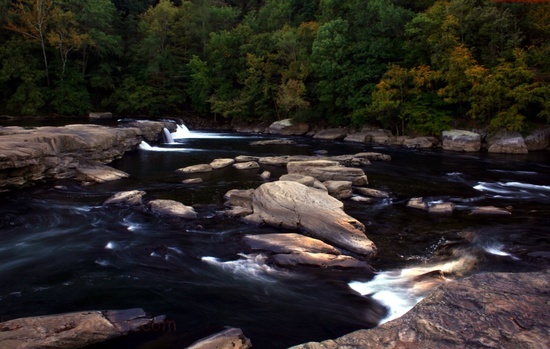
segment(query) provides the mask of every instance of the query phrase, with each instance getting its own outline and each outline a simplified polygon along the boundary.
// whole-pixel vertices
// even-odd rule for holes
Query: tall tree
[[[46,74],[47,85],[50,86],[50,82],[48,62],[47,52],[46,48],[47,44],[47,31],[54,14],[54,5],[52,0],[17,0],[12,6],[8,13],[9,18],[5,28],[19,33],[29,40],[37,42],[41,46],[43,58],[44,66]]]

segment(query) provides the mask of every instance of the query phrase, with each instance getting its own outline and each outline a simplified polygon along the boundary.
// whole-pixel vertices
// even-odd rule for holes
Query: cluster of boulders
[[[337,128],[319,129],[313,128],[305,123],[294,123],[289,118],[269,124],[262,123],[258,125],[233,125],[237,131],[264,133],[286,136],[295,135],[308,135],[316,139],[327,140],[340,140],[349,142],[368,143],[380,145],[391,145],[402,146],[406,148],[421,149],[440,147],[446,150],[462,152],[478,152],[483,149],[492,153],[525,154],[530,151],[538,151],[550,148],[550,128],[535,131],[531,134],[525,137],[521,133],[503,131],[492,134],[488,134],[484,131],[453,130],[443,131],[440,137],[424,137],[394,136],[391,131],[368,126],[364,127],[360,130],[356,130],[348,128]]]
[[[0,190],[7,190],[25,185],[39,180],[75,178],[84,182],[103,182],[126,177],[129,175],[104,165],[122,157],[125,152],[136,149],[143,139],[157,139],[163,128],[176,124],[168,122],[142,122],[128,123],[125,127],[111,127],[88,124],[77,124],[60,127],[39,127],[35,128],[11,127],[0,127]]]

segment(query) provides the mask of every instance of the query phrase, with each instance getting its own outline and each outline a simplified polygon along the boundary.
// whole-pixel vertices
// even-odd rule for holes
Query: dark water
[[[84,187],[71,181],[50,182],[15,192],[0,194],[0,318],[4,320],[27,316],[93,309],[119,309],[140,307],[153,314],[165,314],[170,322],[168,327],[104,343],[96,348],[180,348],[228,326],[241,328],[257,348],[283,348],[303,342],[333,338],[360,328],[371,327],[386,314],[375,300],[352,293],[347,283],[352,280],[367,281],[367,275],[311,270],[286,271],[269,267],[262,263],[262,256],[247,253],[240,240],[244,235],[280,232],[274,228],[253,227],[221,215],[224,194],[232,188],[255,188],[263,183],[257,171],[240,171],[228,168],[200,175],[205,182],[197,185],[183,185],[180,180],[194,176],[177,174],[174,170],[184,166],[243,155],[311,154],[326,149],[330,155],[349,154],[364,151],[378,151],[392,155],[392,162],[376,162],[365,168],[371,187],[391,192],[392,198],[368,204],[345,199],[346,212],[364,223],[369,237],[381,250],[372,265],[381,272],[456,260],[453,250],[467,251],[475,256],[475,265],[465,268],[465,274],[484,271],[521,271],[535,269],[541,262],[528,253],[550,250],[550,157],[548,152],[521,156],[470,155],[431,151],[417,151],[298,139],[299,144],[291,146],[252,147],[248,144],[261,136],[233,134],[203,134],[203,138],[182,139],[179,145],[164,145],[162,151],[134,151],[112,165],[131,174],[132,178],[112,183]],[[173,199],[195,207],[200,217],[192,221],[156,217],[132,208],[100,206],[102,202],[117,191],[139,189],[147,192],[146,199]],[[442,200],[455,202],[457,209],[452,215],[435,215],[405,207],[406,200],[420,195],[430,202]],[[512,208],[513,215],[504,217],[469,216],[469,208],[484,205]],[[283,168],[263,167],[273,173],[273,181],[285,172]],[[54,185],[65,185],[68,190],[55,190]]]

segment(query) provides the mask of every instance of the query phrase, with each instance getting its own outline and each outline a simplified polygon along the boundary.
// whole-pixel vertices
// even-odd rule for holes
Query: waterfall
[[[166,144],[176,143],[174,141],[174,139],[171,133],[167,128],[163,128],[163,132],[164,142]]]
[[[183,124],[179,125],[178,123],[176,132],[172,135],[174,139],[178,139],[189,138],[191,134],[190,130],[184,125]]]

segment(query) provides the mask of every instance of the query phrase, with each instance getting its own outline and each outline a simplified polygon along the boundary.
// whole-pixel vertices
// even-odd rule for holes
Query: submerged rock
[[[190,346],[185,349],[248,349],[253,347],[250,341],[244,334],[241,329],[235,328],[229,328],[229,329],[212,335],[205,338],[201,339]]]
[[[0,345],[2,349],[41,348],[50,348],[67,349],[80,348],[102,342],[134,332],[150,329],[154,326],[161,326],[164,321],[164,316],[154,318],[148,315],[141,309],[129,309],[127,310],[93,311],[88,311],[42,316],[30,317],[12,320],[0,323]]]
[[[343,204],[326,193],[306,186],[296,182],[286,181],[276,181],[278,182],[265,183],[255,190],[252,203],[254,214],[244,218],[248,221],[255,223],[263,223],[283,228],[304,230],[308,235],[352,252],[366,256],[372,256],[377,252],[373,242],[368,239],[364,232],[364,227],[362,223],[346,214],[343,210]]]
[[[256,141],[250,143],[251,146],[255,146],[274,145],[292,145],[296,144],[296,142],[292,140],[282,139],[276,139],[272,140],[268,140]]]
[[[358,260],[350,256],[321,253],[299,252],[300,253],[281,254],[277,254],[271,257],[271,262],[277,266],[286,268],[298,266],[307,266],[324,268],[347,269],[366,269],[370,270],[371,268],[366,262]]]
[[[511,212],[503,208],[499,208],[494,206],[484,206],[482,207],[478,207],[472,210],[470,214],[475,215],[511,215]]]

